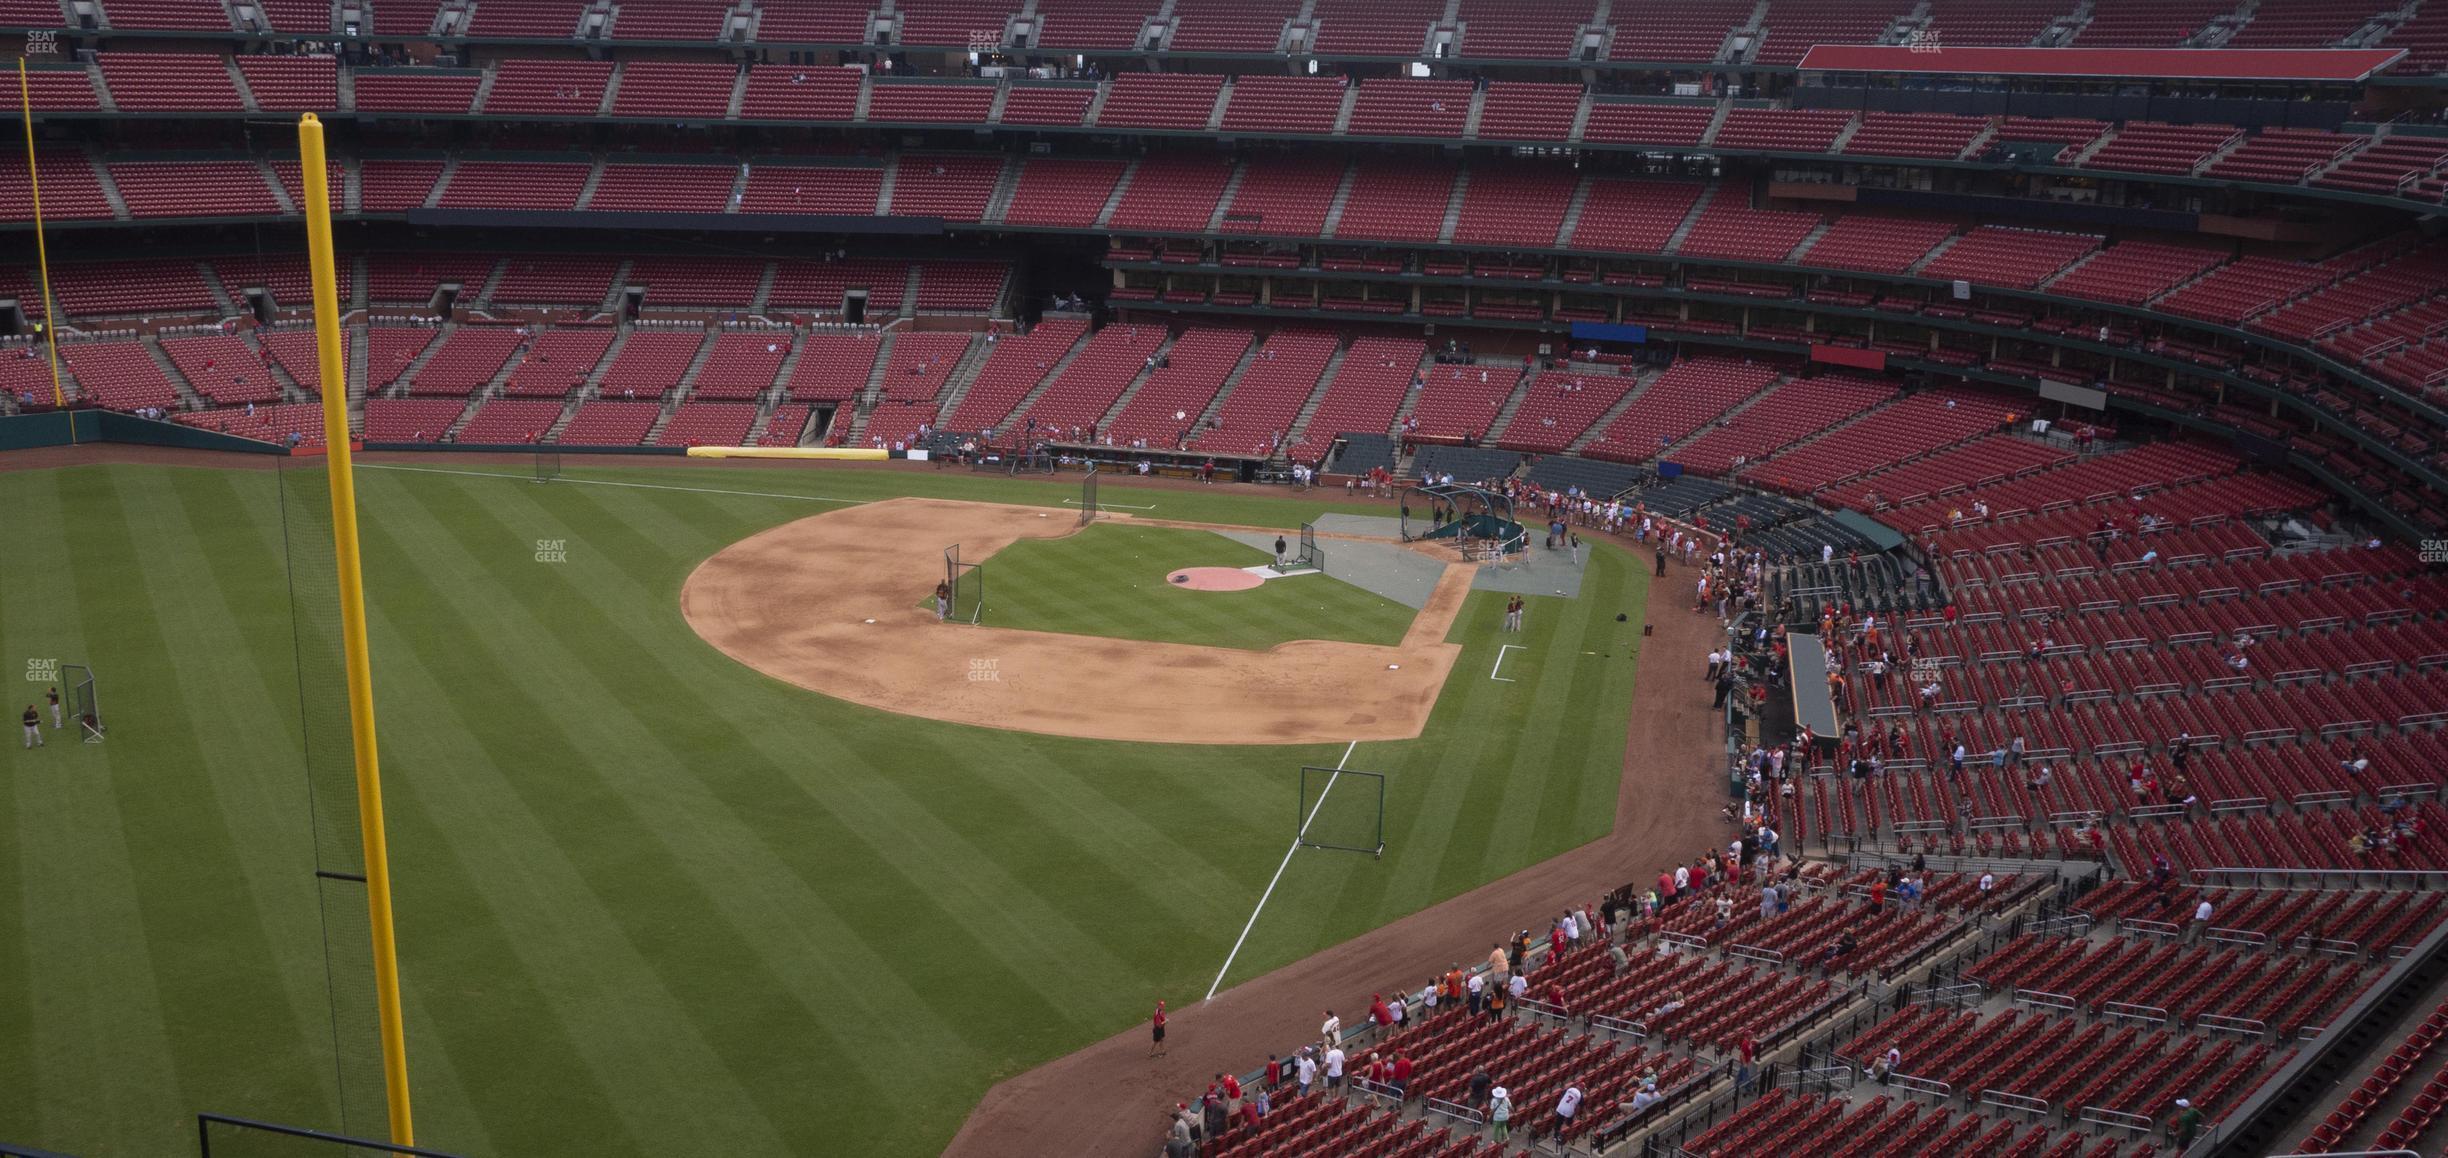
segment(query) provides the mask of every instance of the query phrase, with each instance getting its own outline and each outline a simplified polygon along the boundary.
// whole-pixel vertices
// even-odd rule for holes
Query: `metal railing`
[[[2340,889],[2373,887],[2419,889],[2448,888],[2448,870],[2424,869],[2352,869],[2256,867],[2193,868],[2189,874],[2196,883],[2229,887],[2310,887]]]

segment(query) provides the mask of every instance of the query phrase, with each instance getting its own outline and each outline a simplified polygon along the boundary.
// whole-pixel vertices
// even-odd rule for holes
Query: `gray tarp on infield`
[[[1416,610],[1425,607],[1443,571],[1443,563],[1396,544],[1342,539],[1321,539],[1319,544],[1326,557],[1326,574]],[[1276,535],[1263,532],[1217,532],[1225,537],[1272,554]],[[1316,576],[1293,575],[1268,582],[1315,582]],[[1282,537],[1296,547],[1297,533],[1288,532]],[[1328,530],[1321,519],[1320,531]]]

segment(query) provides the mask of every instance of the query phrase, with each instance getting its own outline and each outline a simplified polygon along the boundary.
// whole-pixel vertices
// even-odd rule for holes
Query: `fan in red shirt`
[[[1693,865],[1690,874],[1691,889],[1695,894],[1706,891],[1707,886],[1708,864],[1707,858],[1698,858]]]
[[[1392,1026],[1394,1019],[1389,1007],[1381,994],[1373,994],[1369,1014],[1372,1022],[1381,1027]]]

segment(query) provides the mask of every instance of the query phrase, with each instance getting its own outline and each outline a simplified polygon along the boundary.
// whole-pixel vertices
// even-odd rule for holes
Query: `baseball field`
[[[797,661],[728,654],[682,606],[700,568],[755,541],[802,552],[731,591],[814,624],[838,610],[812,569],[942,549],[906,511],[1018,506],[1053,514],[987,570],[984,627],[938,626],[916,604],[941,571],[876,579],[917,632],[1031,632],[1239,650],[1262,662],[1307,648],[1390,648],[1424,620],[1332,576],[1296,577],[1244,594],[1162,590],[1169,568],[1264,562],[1263,554],[1187,524],[1289,530],[1326,512],[1384,515],[1386,505],[1245,488],[1104,488],[1122,519],[1074,534],[1059,522],[1079,483],[884,468],[575,468],[551,486],[508,468],[434,457],[359,471],[370,621],[419,1143],[470,1154],[936,1154],[990,1084],[1129,1028],[1159,998],[1190,1005],[1214,980],[1291,840],[1301,764],[1386,773],[1385,857],[1308,850],[1292,858],[1223,981],[1229,987],[1605,834],[1614,818],[1647,572],[1630,554],[1598,547],[1574,599],[1533,598],[1526,632],[1499,633],[1504,594],[1473,590],[1426,648],[1459,647],[1415,738],[1183,744],[1079,738],[1111,731],[988,727],[777,672],[787,661],[881,663],[898,647],[812,634]],[[0,651],[33,676],[51,659],[96,669],[111,725],[107,743],[9,747],[0,830],[0,1140],[92,1156],[186,1153],[201,1110],[321,1127],[339,1118],[277,478],[271,471],[119,463],[0,473]],[[1146,683],[1122,662],[1086,661],[1080,679]],[[982,694],[947,669],[943,697]]]

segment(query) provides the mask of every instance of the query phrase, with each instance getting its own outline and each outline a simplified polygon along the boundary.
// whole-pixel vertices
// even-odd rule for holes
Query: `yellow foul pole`
[[[317,117],[309,112],[300,122],[301,170],[341,608],[345,668],[370,919],[390,1141],[404,1147],[414,1143],[372,694],[351,458],[347,383],[340,325],[324,131]]]
[[[29,188],[37,243],[39,276],[43,310],[42,325],[54,395],[54,406],[64,409],[66,404],[60,383],[57,336],[52,307],[53,300],[47,262],[47,253],[36,163],[36,155],[30,100],[30,87],[24,57],[18,59],[22,119],[27,155]],[[73,442],[75,433],[75,423],[71,415],[70,431]]]

